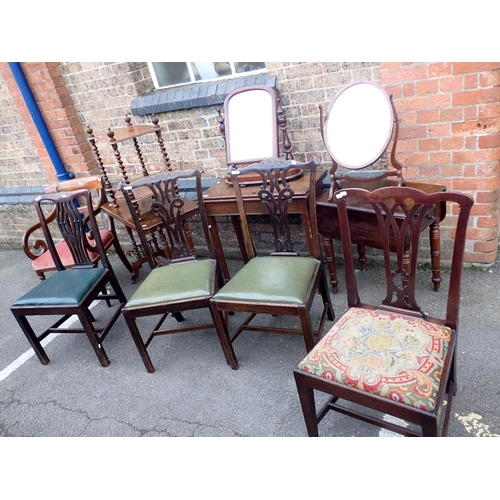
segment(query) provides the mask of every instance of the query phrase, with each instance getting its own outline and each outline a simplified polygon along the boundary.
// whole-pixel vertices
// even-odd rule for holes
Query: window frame
[[[176,89],[174,88],[195,84],[200,84],[210,82],[215,82],[247,76],[264,73],[267,71],[264,61],[264,67],[259,69],[237,73],[233,62],[229,62],[232,74],[206,79],[196,80],[194,74],[191,61],[186,62],[188,72],[190,77],[190,81],[171,85],[160,86],[156,74],[153,64],[153,62],[147,62],[148,67],[154,86],[155,90]]]

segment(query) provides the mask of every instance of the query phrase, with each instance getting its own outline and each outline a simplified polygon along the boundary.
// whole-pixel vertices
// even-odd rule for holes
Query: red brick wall
[[[318,104],[327,105],[342,86],[356,80],[378,80],[393,97],[400,121],[400,139],[398,145],[398,159],[404,166],[406,178],[444,184],[449,189],[470,193],[476,201],[469,227],[466,260],[471,263],[490,264],[497,258],[498,224],[500,138],[498,132],[500,109],[500,63],[316,63],[266,62],[268,72],[277,76],[281,99],[286,114],[295,157],[303,161],[317,155],[325,169],[329,169],[329,159],[320,137]],[[90,124],[99,135],[110,127],[123,126],[123,117],[130,112],[131,99],[152,89],[146,63],[21,63],[64,164],[77,175],[98,172],[84,129]],[[44,185],[55,181],[54,169],[7,63],[0,63],[0,120],[3,136],[0,140],[3,162],[0,174],[5,186]],[[166,147],[173,169],[203,166],[207,176],[220,175],[225,171],[223,142],[219,132],[216,110],[220,105],[159,115]],[[104,162],[118,181],[118,172],[111,148],[103,148]],[[124,151],[123,158],[130,166],[132,175],[139,170],[134,152]],[[145,153],[152,162],[161,160],[155,145],[146,144]],[[445,221],[442,228],[444,245],[451,240]],[[148,122],[151,117],[133,117],[134,123]]]
[[[76,176],[89,173],[97,173],[95,161],[83,127],[79,119],[70,94],[63,80],[58,63],[42,62],[35,63],[20,63],[37,104],[50,132],[52,139],[67,170],[74,172]],[[0,63],[0,73],[8,87],[19,115],[23,121],[32,143],[43,165],[45,173],[49,182],[56,182],[57,178],[53,165],[22,95],[7,63]]]
[[[405,165],[406,179],[420,179],[446,185],[447,189],[469,193],[476,201],[469,225],[466,261],[478,263],[493,263],[497,256],[498,238],[498,210],[500,179],[500,137],[498,131],[500,112],[500,63],[381,63],[380,70],[381,84],[393,97],[401,124],[400,140],[398,144],[398,159]],[[446,220],[443,225],[443,231],[446,235]]]

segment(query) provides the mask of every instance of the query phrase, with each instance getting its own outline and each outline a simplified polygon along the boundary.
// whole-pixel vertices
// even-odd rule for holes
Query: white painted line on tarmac
[[[0,382],[7,378],[13,372],[24,364],[30,358],[35,355],[34,349],[30,348],[30,350],[24,353],[20,356],[13,362],[0,372]],[[61,334],[57,333],[52,333],[47,336],[40,344],[44,347]],[[68,328],[79,319],[74,315],[69,318],[63,323],[60,326],[60,328]],[[99,303],[99,301],[94,301],[89,307],[90,310]]]
[[[32,348],[30,350],[24,353],[20,356],[13,362],[0,372],[0,381],[5,379],[12,373],[26,362],[26,361],[36,354]],[[48,343],[49,343],[56,337],[61,334],[55,333],[56,334],[51,334],[46,337],[41,343],[44,348]]]
[[[385,414],[383,418],[384,421],[403,426],[404,427],[408,427],[408,423],[403,420],[396,417],[390,416],[392,415]],[[402,437],[404,436],[400,434],[386,429],[381,429],[379,432],[379,437]]]

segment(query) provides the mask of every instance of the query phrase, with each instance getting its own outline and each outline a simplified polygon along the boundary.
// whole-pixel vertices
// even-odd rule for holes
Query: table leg
[[[249,261],[249,259],[241,227],[239,216],[232,215],[231,218],[232,223],[238,243],[243,260],[245,264]]]
[[[335,259],[333,243],[332,239],[323,236],[323,241],[327,264],[330,277],[330,281],[332,288],[333,293],[336,294],[338,293],[338,280]]]
[[[216,220],[214,216],[207,216],[210,236],[211,238],[215,253],[225,281],[226,283],[229,281],[230,277],[229,271],[222,244],[220,237]]]
[[[434,291],[439,291],[440,287],[440,284],[442,280],[441,275],[441,263],[440,240],[440,226],[438,221],[434,221],[430,226],[429,232],[430,234],[431,261],[432,273],[432,281],[434,285]]]
[[[128,234],[132,247],[133,254],[135,255],[135,260],[131,262],[132,268],[131,283],[135,283],[139,274],[140,269],[144,260],[141,254],[138,246],[132,231],[128,226],[124,226]]]
[[[358,261],[360,265],[361,270],[364,271],[366,270],[367,259],[366,256],[366,246],[361,244],[357,244],[358,256]]]

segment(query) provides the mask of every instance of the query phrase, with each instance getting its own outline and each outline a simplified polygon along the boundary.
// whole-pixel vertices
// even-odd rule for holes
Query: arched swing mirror
[[[227,182],[232,183],[229,171],[234,167],[243,168],[247,165],[270,159],[280,160],[280,131],[282,136],[282,146],[287,160],[293,159],[291,152],[291,144],[288,137],[284,112],[281,107],[277,92],[274,88],[263,85],[255,85],[235,89],[226,96],[224,104],[224,116],[219,112],[220,129],[225,141],[226,155],[226,160],[228,167]],[[291,170],[289,179],[300,176],[302,172],[299,168]],[[247,184],[258,184],[261,180],[249,176]]]
[[[273,88],[249,88],[248,90],[242,89],[233,93],[225,102],[225,122],[227,165],[237,165],[253,163],[265,159],[279,156],[277,120],[276,96]]]
[[[329,106],[324,121],[321,115],[321,131],[326,148],[332,159],[333,165],[331,172],[335,182],[341,178],[335,174],[339,166],[347,169],[356,171],[372,165],[381,158],[387,149],[393,135],[394,139],[390,163],[397,170],[383,172],[379,176],[370,178],[370,180],[396,175],[400,178],[401,166],[394,158],[395,148],[395,143],[397,139],[397,121],[394,107],[391,99],[381,86],[373,82],[355,82],[342,89]],[[360,177],[360,181],[367,179]]]

